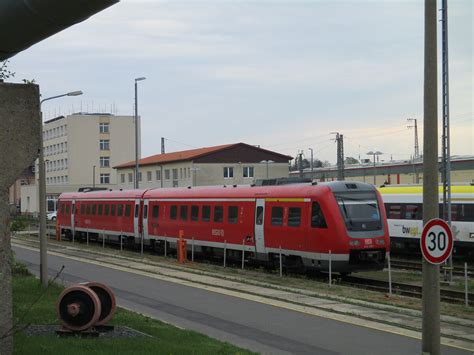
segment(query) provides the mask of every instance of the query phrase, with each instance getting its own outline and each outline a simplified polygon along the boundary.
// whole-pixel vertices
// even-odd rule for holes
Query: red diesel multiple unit
[[[194,248],[194,252],[208,257],[222,256],[225,249],[228,258],[241,257],[243,249],[248,262],[278,264],[281,251],[285,266],[328,270],[330,260],[334,271],[344,273],[372,269],[382,269],[390,246],[385,212],[380,195],[372,185],[356,182],[331,182],[314,185],[302,184],[275,186],[243,186],[195,187],[141,190],[64,193],[59,197],[58,224],[62,235],[71,238],[96,240],[120,243],[120,238],[128,245],[141,245],[159,251],[175,249],[179,231],[183,231],[189,249]]]

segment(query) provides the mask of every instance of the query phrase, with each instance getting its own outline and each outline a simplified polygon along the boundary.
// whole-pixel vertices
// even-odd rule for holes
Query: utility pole
[[[437,0],[425,0],[424,27],[424,90],[423,113],[424,121],[423,130],[424,134],[423,141],[423,222],[425,226],[429,220],[438,217],[438,156],[437,99]],[[427,354],[436,355],[440,354],[440,301],[439,268],[438,264],[432,264],[423,258],[422,317],[422,352]]]
[[[449,76],[448,53],[448,17],[447,0],[442,0],[441,14],[443,19],[441,20],[442,26],[442,101],[443,126],[442,145],[442,169],[441,171],[443,187],[443,219],[451,226],[452,217],[451,212],[451,179],[450,175],[451,171],[450,156],[450,135],[449,102]],[[448,261],[449,267],[449,274],[448,281],[452,281],[452,256],[450,256]]]
[[[165,154],[165,138],[163,137],[161,137],[161,154]]]
[[[336,134],[336,136],[335,140],[337,144],[337,180],[340,181],[344,180],[344,156],[343,139],[343,135],[338,133],[339,132],[331,132],[331,134]]]
[[[419,174],[416,168],[415,163],[420,157],[419,155],[418,134],[417,118],[408,118],[407,121],[413,121],[415,125],[411,125],[407,126],[410,130],[410,128],[414,128],[414,135],[415,133],[414,140],[414,153],[412,161],[413,169],[414,171],[415,181],[418,185],[419,181]]]
[[[310,168],[311,170],[311,179],[313,179],[313,173],[314,169],[313,160],[313,148],[307,148],[310,150],[311,154]]]
[[[418,132],[417,119],[415,118],[408,118],[407,120],[408,122],[412,121],[415,123],[412,125],[407,126],[410,130],[410,128],[414,128],[414,158],[415,160],[419,158],[419,153],[418,136]]]

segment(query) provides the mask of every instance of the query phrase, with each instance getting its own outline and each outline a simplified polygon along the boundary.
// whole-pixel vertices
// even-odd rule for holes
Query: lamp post
[[[46,227],[46,188],[44,160],[43,139],[43,125],[41,125],[40,134],[40,147],[38,159],[38,166],[39,184],[38,188],[39,210],[39,224],[40,228],[39,232],[40,244],[40,279],[42,286],[46,288],[48,283],[47,262],[47,250]],[[78,96],[83,94],[82,91],[74,91],[68,93],[46,98],[40,101],[40,111],[41,121],[42,123],[42,118],[41,105],[46,101],[66,96]]]
[[[313,163],[313,148],[307,148],[310,150],[311,154],[310,168],[311,170],[311,179],[313,179],[313,168],[314,170]]]
[[[259,162],[261,163],[265,163],[266,165],[266,179],[270,178],[269,177],[269,164],[271,164],[275,162],[271,160],[263,160]]]
[[[365,154],[370,155],[374,156],[373,157],[374,176],[374,185],[376,185],[376,162],[375,158],[376,154],[378,156],[383,154],[382,152],[378,151],[370,151]]]
[[[134,186],[136,190],[139,188],[139,153],[138,146],[139,144],[138,139],[139,141],[138,134],[138,85],[138,81],[142,81],[146,79],[145,77],[134,78],[135,82],[135,182]]]

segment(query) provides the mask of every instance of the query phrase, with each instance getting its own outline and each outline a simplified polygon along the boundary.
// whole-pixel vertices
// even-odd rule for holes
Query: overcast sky
[[[418,118],[421,153],[423,140],[423,1],[190,1],[124,0],[118,4],[73,27],[45,40],[11,59],[9,69],[16,72],[15,81],[35,78],[44,97],[81,89],[84,96],[47,102],[43,106],[45,119],[82,110],[92,112],[116,110],[117,114],[133,115],[134,78],[144,76],[148,79],[139,83],[139,113],[142,117],[142,156],[160,153],[160,137],[166,137],[166,152],[231,143],[244,142],[293,156],[302,150],[307,158],[312,147],[315,157],[335,163],[337,146],[332,139],[336,131],[344,135],[345,156],[367,158],[365,153],[375,149],[383,152],[381,159],[409,159],[413,153],[414,131],[407,128],[407,118]],[[471,0],[449,1],[449,33],[451,136],[451,154],[456,155],[474,155],[473,90],[473,5]]]

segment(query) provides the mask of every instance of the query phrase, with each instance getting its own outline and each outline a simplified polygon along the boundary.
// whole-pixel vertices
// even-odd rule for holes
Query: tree
[[[6,61],[1,62],[0,67],[0,81],[14,77],[15,73],[8,70],[8,60],[4,60]]]
[[[349,165],[358,164],[359,164],[359,161],[356,159],[352,157],[346,157],[345,160],[345,164]]]

